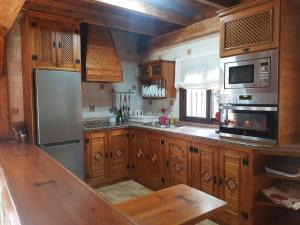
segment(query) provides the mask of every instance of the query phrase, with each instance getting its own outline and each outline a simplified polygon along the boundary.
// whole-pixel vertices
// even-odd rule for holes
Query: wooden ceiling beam
[[[0,31],[1,35],[6,35],[6,34],[11,27],[18,15],[25,1],[26,0],[0,0]]]
[[[83,0],[91,3],[113,8],[116,9],[121,9],[125,10],[142,15],[147,16],[166,22],[179,25],[182,26],[186,26],[192,24],[193,21],[188,18],[179,15],[174,12],[151,5],[146,3],[144,3],[139,0]]]
[[[225,8],[233,6],[239,3],[239,0],[224,0],[226,1],[222,0],[194,0],[197,2],[204,4],[208,6],[213,7],[220,10],[225,9]]]
[[[220,21],[219,17],[213,17],[193,24],[189,26],[169,33],[159,36],[152,38],[146,41],[139,46],[139,51],[141,52],[145,52],[154,50],[167,47],[170,46],[187,41],[189,41],[203,36],[215,33],[220,32]]]
[[[151,22],[147,22],[143,20],[135,19],[131,19],[121,14],[114,14],[107,12],[88,7],[78,6],[74,4],[67,3],[60,0],[42,0],[44,1],[36,0],[27,0],[24,6],[24,10],[40,12],[61,16],[73,18],[81,22],[87,23],[95,25],[102,26],[115,29],[127,31],[149,36],[156,36],[164,33],[163,27],[158,26],[154,26]]]

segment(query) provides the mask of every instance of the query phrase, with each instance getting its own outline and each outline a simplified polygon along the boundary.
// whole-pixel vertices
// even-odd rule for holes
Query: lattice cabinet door
[[[220,13],[219,15],[221,19],[220,46],[220,53],[221,57],[229,56],[270,49],[279,47],[279,18],[280,2],[277,0],[271,0],[263,4],[259,3],[251,7],[240,6],[234,10],[228,12],[226,11]],[[244,5],[250,4],[254,4],[252,3],[247,3]]]
[[[75,68],[79,69],[80,67],[80,47],[79,28],[74,24],[61,24],[58,29],[56,37],[57,37],[58,49],[57,54],[58,62],[58,66],[64,68]]]
[[[52,20],[37,19],[33,19],[31,22],[31,26],[33,27],[34,33],[34,53],[32,54],[32,58],[33,64],[37,67],[56,67],[57,65],[57,59],[56,48],[57,44],[56,39],[56,33],[55,31],[57,26],[56,22],[50,21]]]

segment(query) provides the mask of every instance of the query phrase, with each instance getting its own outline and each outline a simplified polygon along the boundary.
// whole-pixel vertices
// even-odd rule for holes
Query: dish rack
[[[149,80],[141,82],[142,84],[142,95],[144,99],[149,99],[153,100],[158,99],[166,99],[167,97],[167,88],[166,81],[164,80]]]

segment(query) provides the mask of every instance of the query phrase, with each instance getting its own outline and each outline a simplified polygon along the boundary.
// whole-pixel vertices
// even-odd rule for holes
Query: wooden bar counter
[[[226,203],[202,192],[184,185],[179,185],[153,193],[144,197],[141,197],[115,207],[100,197],[96,192],[37,147],[33,145],[25,144],[18,145],[14,144],[0,143],[0,200],[2,207],[0,210],[1,218],[4,218],[4,224],[19,225],[102,225],[157,224],[193,224],[207,218],[224,209]],[[138,211],[138,215],[143,215],[137,219],[137,214],[132,214],[133,211]]]
[[[89,187],[74,176],[37,147],[33,145],[26,145],[0,144],[1,188],[1,200],[5,203],[4,212],[7,224],[16,225],[93,225],[125,225],[134,224],[121,214],[108,203],[102,199]]]

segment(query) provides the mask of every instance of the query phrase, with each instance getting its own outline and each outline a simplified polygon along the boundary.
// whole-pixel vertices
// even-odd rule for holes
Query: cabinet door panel
[[[165,159],[164,157],[165,153],[165,137],[161,137],[160,135],[149,135],[148,138],[148,142],[147,163],[147,183],[154,189],[159,189],[164,184],[165,174],[165,169],[164,165]]]
[[[92,181],[97,180],[100,182],[104,180],[107,176],[107,164],[106,155],[107,141],[107,137],[106,133],[90,133],[85,135],[86,144],[85,145],[85,164],[87,179],[88,183],[89,181],[94,182]]]
[[[59,67],[70,68],[76,68],[76,63],[79,64],[79,60],[78,49],[79,48],[78,43],[78,32],[75,31],[76,29],[75,25],[71,24],[62,24],[59,29],[57,34],[58,52],[58,61]]]
[[[221,15],[221,30],[220,34],[221,46],[221,51],[220,53],[221,57],[229,56],[270,49],[275,48],[279,46],[279,21],[280,1],[270,1],[263,4],[259,3],[257,6],[251,7],[238,11],[232,13],[224,16]]]
[[[50,67],[55,67],[57,66],[57,62],[56,47],[57,46],[56,39],[56,32],[57,25],[55,22],[42,19],[34,19],[31,24],[34,28],[34,47],[35,53],[33,54],[37,56],[36,60],[33,58],[35,66]]]
[[[170,138],[168,141],[169,162],[169,184],[171,185],[184,184],[188,184],[188,165],[187,161],[188,157],[188,142],[184,140]]]
[[[139,180],[143,180],[145,179],[146,167],[146,163],[147,145],[147,141],[145,133],[135,132],[135,154],[134,159],[135,163],[134,168],[134,174],[135,178]]]
[[[110,178],[115,179],[119,179],[124,178],[128,176],[128,171],[127,167],[128,163],[128,158],[129,136],[129,131],[127,130],[115,130],[117,131],[112,131],[108,133],[108,141],[109,145],[108,149],[110,160],[109,172]]]
[[[222,149],[220,157],[220,176],[223,180],[220,190],[220,197],[228,203],[228,206],[225,212],[220,215],[220,219],[224,222],[228,224],[239,224],[242,222],[241,215],[241,211],[245,209],[243,209],[243,199],[242,190],[245,190],[245,183],[242,182],[242,179],[248,179],[244,176],[246,169],[247,171],[248,167],[242,164],[243,158],[248,157],[244,153],[227,149]]]
[[[213,195],[215,194],[214,181],[216,179],[215,170],[215,154],[218,154],[213,151],[216,149],[202,148],[201,149],[200,153],[201,155],[200,159],[201,158],[200,162],[201,168],[201,180],[200,189],[205,192],[209,194]]]

